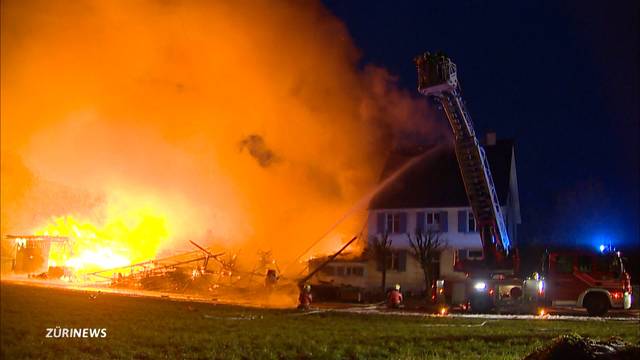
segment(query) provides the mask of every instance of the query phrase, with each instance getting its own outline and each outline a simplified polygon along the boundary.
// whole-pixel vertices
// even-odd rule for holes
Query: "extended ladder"
[[[480,231],[485,260],[488,266],[492,268],[500,267],[509,255],[511,245],[508,235],[486,155],[475,134],[471,118],[467,111],[461,96],[457,76],[456,66],[449,58],[442,54],[435,54],[425,53],[415,59],[418,72],[418,89],[420,93],[436,100],[442,107],[454,133],[456,154],[467,196]]]

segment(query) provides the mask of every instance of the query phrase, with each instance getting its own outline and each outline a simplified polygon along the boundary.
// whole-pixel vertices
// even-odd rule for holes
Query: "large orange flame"
[[[49,232],[72,236],[74,243],[71,257],[53,260],[88,269],[147,259],[168,248],[183,248],[188,239],[223,246],[270,250],[282,261],[292,261],[375,184],[387,150],[403,134],[439,136],[448,132],[428,120],[430,112],[424,102],[397,88],[394,78],[381,68],[360,65],[358,52],[342,23],[324,9],[319,1],[287,2],[259,2],[83,1],[65,2],[2,0],[0,98],[2,174],[2,233]],[[364,219],[362,211],[335,230],[344,238],[331,237],[314,250],[334,249],[360,230]]]

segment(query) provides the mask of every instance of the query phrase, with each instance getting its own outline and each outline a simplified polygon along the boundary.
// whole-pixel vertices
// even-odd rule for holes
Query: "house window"
[[[360,266],[350,266],[346,267],[346,276],[364,276],[364,268]]]
[[[483,258],[483,251],[481,250],[475,250],[469,249],[467,254],[467,258],[473,260],[478,260]]]
[[[339,266],[335,269],[337,269],[337,276],[343,277],[354,276],[360,277],[364,276],[364,267],[360,266]]]
[[[470,232],[475,232],[477,231],[475,218],[472,211],[468,211],[467,214],[467,231]]]
[[[459,249],[457,253],[457,256],[459,260],[482,260],[483,258],[483,251],[481,250],[467,249]]]
[[[448,230],[448,211],[430,211],[426,212],[418,211],[416,214],[416,230],[420,232],[428,231],[441,232],[446,233]]]
[[[331,266],[325,266],[324,268],[320,270],[320,273],[327,276],[334,276],[335,274],[335,267]]]
[[[358,266],[356,267],[352,267],[352,275],[354,276],[363,277],[364,275],[364,267]]]
[[[404,215],[405,219],[404,223],[406,228],[406,213],[386,213],[385,216],[385,230],[391,233],[401,233],[405,231],[403,228],[402,221]]]
[[[391,255],[387,257],[387,262],[386,266],[388,270],[394,270],[400,272],[406,271],[406,265],[407,251],[403,250],[391,251]]]
[[[426,212],[426,221],[427,229],[438,231],[440,226],[440,213],[436,212]]]

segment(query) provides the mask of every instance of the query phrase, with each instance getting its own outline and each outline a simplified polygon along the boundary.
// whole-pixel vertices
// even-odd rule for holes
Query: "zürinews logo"
[[[65,328],[58,326],[54,328],[47,328],[45,336],[47,338],[107,338],[107,328]]]

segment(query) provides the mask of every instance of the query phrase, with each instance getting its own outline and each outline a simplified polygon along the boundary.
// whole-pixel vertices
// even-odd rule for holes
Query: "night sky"
[[[500,138],[513,138],[516,142],[516,156],[523,222],[519,233],[520,242],[541,243],[595,244],[609,241],[620,249],[639,247],[639,116],[639,1],[598,2],[594,1],[559,2],[555,1],[526,2],[498,1],[403,1],[399,2],[337,1],[323,0],[330,11],[343,20],[362,54],[361,64],[371,63],[382,66],[398,77],[402,88],[415,91],[416,73],[411,58],[424,51],[444,50],[457,63],[465,100],[479,134],[494,130]]]

